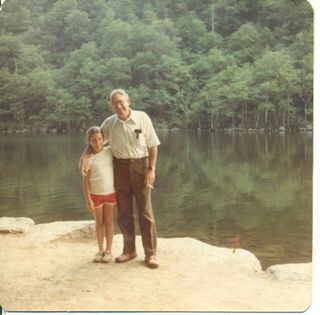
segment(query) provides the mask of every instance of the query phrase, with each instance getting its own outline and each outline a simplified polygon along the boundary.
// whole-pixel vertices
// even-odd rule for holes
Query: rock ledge
[[[97,250],[93,221],[75,221],[32,225],[26,233],[0,234],[1,259],[0,264],[0,303],[3,308],[10,311],[229,311],[305,311],[311,303],[311,276],[312,264],[293,264],[270,266],[266,272],[262,271],[260,263],[254,255],[246,250],[238,249],[233,253],[232,249],[215,247],[191,238],[158,239],[158,258],[161,264],[159,269],[153,270],[145,267],[143,250],[140,236],[136,241],[138,258],[123,264],[110,263],[106,264],[94,264],[92,259]],[[115,256],[122,252],[122,235],[114,235],[113,252]]]

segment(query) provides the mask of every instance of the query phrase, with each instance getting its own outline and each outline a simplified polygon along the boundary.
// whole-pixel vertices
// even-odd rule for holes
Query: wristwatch
[[[152,166],[148,166],[148,170],[153,170],[154,172],[155,169],[156,168]]]

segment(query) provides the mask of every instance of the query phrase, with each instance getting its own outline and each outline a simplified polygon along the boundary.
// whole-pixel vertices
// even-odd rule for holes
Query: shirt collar
[[[124,121],[118,118],[117,114],[116,116],[116,120],[115,118],[114,124],[116,124],[118,122],[122,123],[122,124],[127,122],[132,121],[135,123],[137,123],[137,116],[135,111],[131,109],[128,110],[130,110],[130,114],[128,118]]]
[[[130,115],[128,119],[129,120],[131,120],[135,123],[137,123],[137,118],[136,111],[135,111],[131,109],[130,110]]]

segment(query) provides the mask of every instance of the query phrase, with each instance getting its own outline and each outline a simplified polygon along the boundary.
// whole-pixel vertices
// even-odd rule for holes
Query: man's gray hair
[[[127,97],[128,101],[130,99],[128,94],[127,93],[124,89],[119,88],[117,89],[112,90],[109,96],[109,102],[111,102],[112,97],[116,94],[120,94]]]

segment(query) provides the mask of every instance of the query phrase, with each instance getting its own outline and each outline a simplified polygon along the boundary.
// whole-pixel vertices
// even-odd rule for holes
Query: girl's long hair
[[[92,136],[93,135],[97,133],[101,133],[101,134],[103,138],[103,135],[101,131],[101,128],[97,126],[93,126],[89,128],[86,133],[87,134],[86,141],[87,144],[90,145],[90,140]]]

